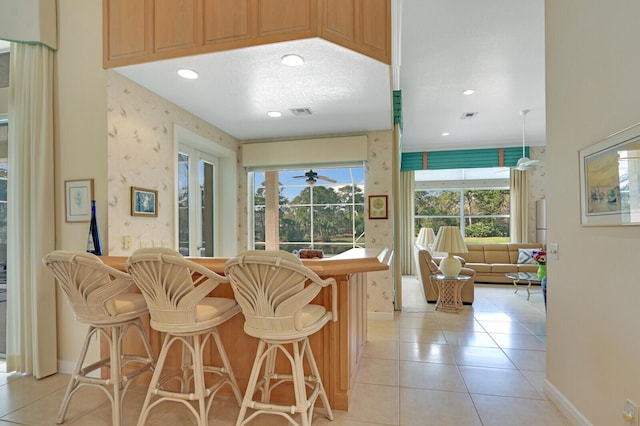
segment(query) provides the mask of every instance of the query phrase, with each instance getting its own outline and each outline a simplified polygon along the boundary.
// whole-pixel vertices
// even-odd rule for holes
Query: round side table
[[[465,275],[460,275],[453,277],[447,277],[441,274],[430,275],[431,282],[436,284],[438,292],[438,296],[435,307],[436,310],[459,313],[463,309],[463,305],[461,295],[462,286],[472,277]]]

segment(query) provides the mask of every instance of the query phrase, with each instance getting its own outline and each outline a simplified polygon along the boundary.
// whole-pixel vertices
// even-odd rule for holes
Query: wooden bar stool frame
[[[261,414],[279,415],[287,419],[290,424],[298,425],[293,416],[299,412],[303,426],[311,425],[316,399],[320,398],[328,419],[333,420],[333,414],[310,345],[308,337],[318,331],[330,321],[337,321],[337,284],[333,278],[323,280],[292,254],[281,251],[247,251],[225,263],[225,274],[230,280],[236,299],[241,307],[245,318],[244,330],[249,335],[259,339],[256,355],[236,425],[244,425]],[[290,405],[270,402],[271,390],[286,382],[293,382],[295,405]],[[310,304],[322,288],[331,285],[332,311],[327,311],[323,306]],[[276,353],[283,353],[291,367],[291,374],[275,372]],[[312,373],[305,377],[303,366],[305,358]],[[258,391],[262,392],[260,400],[253,399]],[[248,409],[256,410],[247,417]],[[290,352],[285,345],[293,345]]]
[[[89,325],[80,354],[68,385],[56,419],[57,424],[62,424],[73,395],[83,386],[99,387],[109,398],[112,408],[112,425],[117,426],[122,425],[122,403],[127,390],[136,377],[152,369],[155,364],[150,344],[141,319],[148,311],[146,304],[140,294],[125,293],[133,284],[133,280],[128,274],[103,264],[99,257],[89,253],[58,250],[47,254],[43,259],[43,264],[52,271],[75,313],[75,319]],[[122,340],[130,326],[138,332],[146,352],[146,356],[142,356],[122,353]],[[94,335],[103,336],[109,347],[109,356],[85,366],[86,355]],[[91,374],[104,368],[109,368],[109,376],[104,378]],[[138,366],[126,374],[122,371],[132,366]]]
[[[196,418],[198,426],[206,426],[213,398],[224,385],[230,385],[238,406],[241,401],[241,394],[217,327],[240,312],[240,308],[234,299],[206,296],[220,284],[229,282],[226,278],[181,256],[177,251],[165,248],[147,248],[137,250],[127,260],[126,267],[145,298],[149,307],[152,328],[165,334],[157,365],[149,386],[138,422],[139,426],[144,425],[151,410],[163,401],[173,401],[183,403]],[[179,370],[162,375],[167,357],[173,345],[182,343],[182,362]],[[203,365],[203,352],[210,338],[216,346],[223,366]],[[210,386],[206,386],[205,373],[215,374],[219,378]],[[177,380],[181,383],[179,392],[165,387],[171,380]],[[197,409],[192,405],[190,401],[197,401]],[[152,401],[153,396],[159,397]]]

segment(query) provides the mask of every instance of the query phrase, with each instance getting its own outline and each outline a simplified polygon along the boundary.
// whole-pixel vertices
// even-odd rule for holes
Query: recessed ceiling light
[[[470,89],[466,89],[468,90],[464,90],[463,93],[465,95],[470,95],[476,92],[474,91],[476,90]]]
[[[444,132],[443,131],[442,136],[448,136],[451,134],[448,132]]]
[[[278,118],[282,116],[282,112],[278,111],[268,111],[266,115],[272,118]]]
[[[187,79],[197,79],[199,75],[196,71],[190,69],[184,68],[180,68],[177,72],[180,77]]]
[[[304,64],[304,60],[302,56],[295,54],[288,54],[283,56],[282,55],[281,61],[283,64],[294,67],[296,66],[300,66]]]

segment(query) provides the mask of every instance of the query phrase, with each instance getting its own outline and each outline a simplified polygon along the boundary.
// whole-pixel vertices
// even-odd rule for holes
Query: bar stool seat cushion
[[[132,293],[125,293],[116,296],[113,298],[105,302],[105,306],[108,312],[113,316],[122,315],[140,312],[145,312],[148,310],[146,302],[142,294]]]
[[[207,297],[196,305],[196,322],[202,322],[218,318],[228,313],[231,309],[239,307],[234,299],[227,298]]]

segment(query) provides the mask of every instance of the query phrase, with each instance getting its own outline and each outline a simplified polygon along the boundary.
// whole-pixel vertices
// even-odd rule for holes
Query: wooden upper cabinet
[[[287,34],[287,39],[299,39],[311,37],[317,35],[317,0],[257,0],[257,22],[258,20],[257,36],[261,38]]]
[[[152,30],[150,22],[152,3],[148,0],[103,0],[103,18],[104,58],[105,62],[122,60],[132,62],[136,62],[135,58],[141,58],[147,56],[151,49]]]
[[[156,52],[159,52],[172,49],[179,49],[198,46],[202,44],[202,27],[201,0],[155,0],[154,15],[154,43]]]
[[[379,60],[385,63],[391,63],[391,0],[321,0],[321,11],[322,15],[320,36],[326,39]]]
[[[318,36],[386,63],[391,62],[391,0],[103,0],[104,54],[104,68],[113,67],[276,42],[309,38]]]
[[[356,39],[356,43],[364,47],[363,54],[369,52],[370,56],[378,57],[385,62],[390,63],[391,51],[391,35],[390,2],[387,0],[358,0],[356,3],[356,25],[358,37]],[[385,61],[381,58],[389,58]]]
[[[251,28],[252,16],[250,4],[252,0],[204,0],[204,39],[206,44],[210,44],[240,40],[245,40],[251,38]]]
[[[323,11],[324,17],[322,29],[322,36],[326,38],[339,40],[350,43],[355,42],[355,0],[324,0],[324,9]]]

